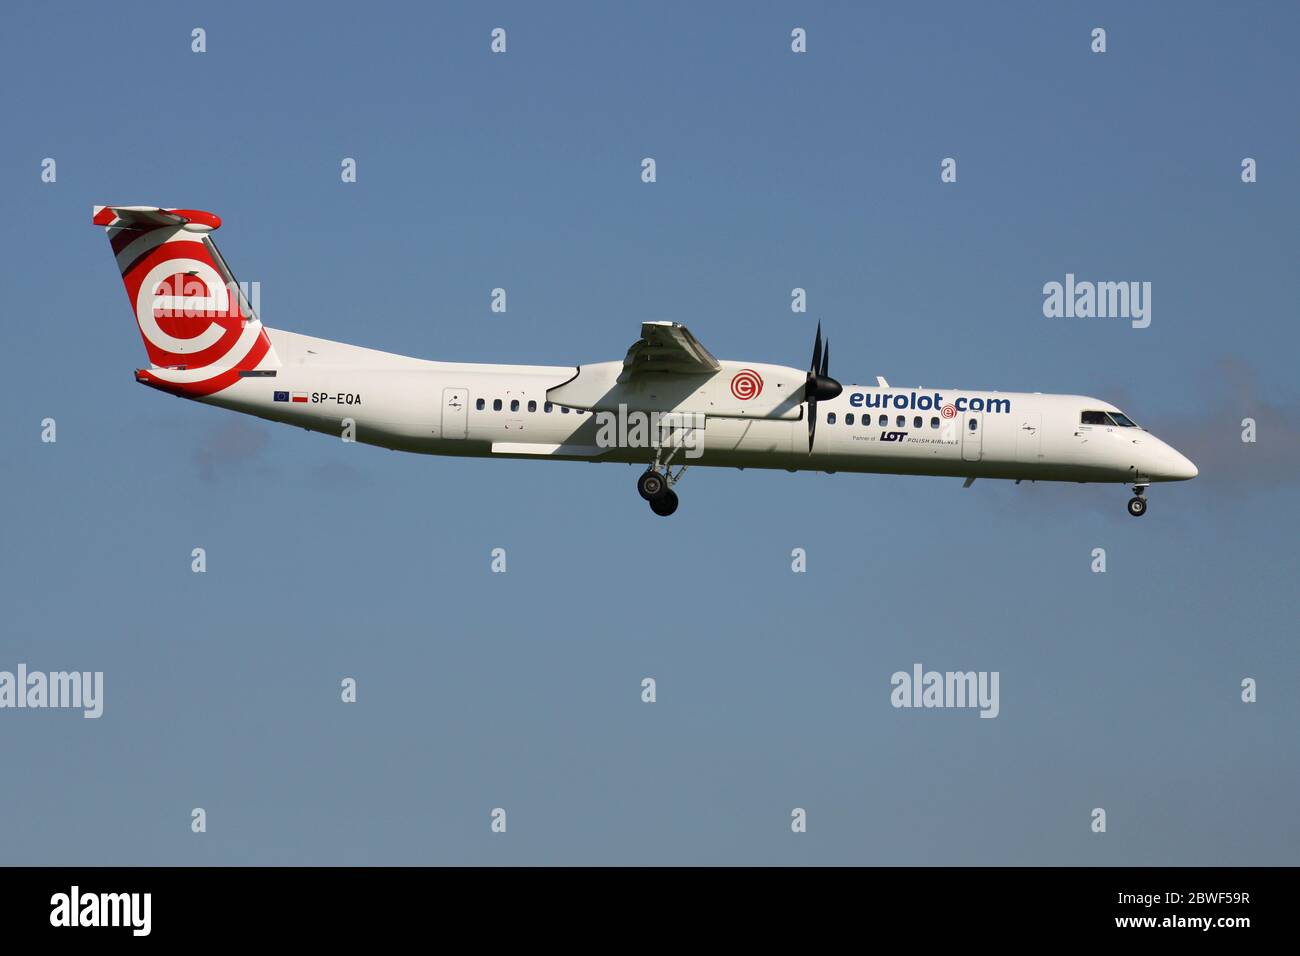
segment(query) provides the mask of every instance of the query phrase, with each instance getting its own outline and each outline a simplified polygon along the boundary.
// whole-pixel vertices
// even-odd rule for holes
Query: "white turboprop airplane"
[[[210,237],[221,219],[202,211],[134,206],[94,207],[93,223],[106,229],[152,365],[135,373],[137,381],[173,394],[255,416],[393,449],[439,455],[622,462],[648,466],[637,482],[638,491],[657,515],[671,515],[679,503],[673,487],[691,465],[963,477],[967,487],[977,478],[1133,484],[1129,514],[1142,516],[1149,483],[1192,479],[1199,473],[1192,462],[1108,403],[1082,396],[889,386],[843,386],[828,375],[829,353],[818,328],[810,369],[718,360],[681,324],[648,321],[623,360],[564,367],[446,363],[408,357],[263,327]],[[664,417],[664,431],[637,427],[636,415]]]

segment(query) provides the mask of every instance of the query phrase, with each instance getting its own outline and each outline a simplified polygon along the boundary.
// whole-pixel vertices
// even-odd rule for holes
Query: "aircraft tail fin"
[[[136,370],[137,380],[163,390],[194,396],[212,394],[248,375],[279,367],[280,362],[263,326],[210,236],[222,223],[218,216],[203,211],[143,206],[94,206],[93,223],[106,229],[152,368]]]

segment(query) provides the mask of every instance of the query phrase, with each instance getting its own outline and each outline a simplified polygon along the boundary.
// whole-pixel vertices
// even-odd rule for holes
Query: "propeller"
[[[812,453],[817,416],[817,401],[822,400],[832,400],[842,392],[842,385],[828,375],[829,359],[829,340],[823,345],[820,321],[817,328],[813,355],[804,390],[804,399],[807,405],[808,434],[809,438],[809,453]]]

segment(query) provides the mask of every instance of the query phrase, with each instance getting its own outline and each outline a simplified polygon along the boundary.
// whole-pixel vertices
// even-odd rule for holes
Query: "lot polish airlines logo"
[[[82,893],[78,885],[73,885],[68,893],[56,893],[51,898],[50,925],[56,927],[130,927],[134,936],[148,936],[151,931],[151,893]]]
[[[1151,322],[1151,281],[1094,282],[1086,281],[1076,282],[1074,273],[1066,273],[1065,282],[1050,281],[1043,286],[1043,315],[1049,318],[1107,318],[1130,319],[1132,328],[1147,328]]]

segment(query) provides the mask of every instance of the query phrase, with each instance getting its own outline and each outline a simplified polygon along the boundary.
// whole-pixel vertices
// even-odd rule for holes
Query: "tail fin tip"
[[[216,214],[200,210],[157,207],[151,206],[97,205],[92,208],[92,225],[104,227],[137,228],[154,228],[166,226],[179,227],[191,232],[206,233],[220,228],[222,221]]]

